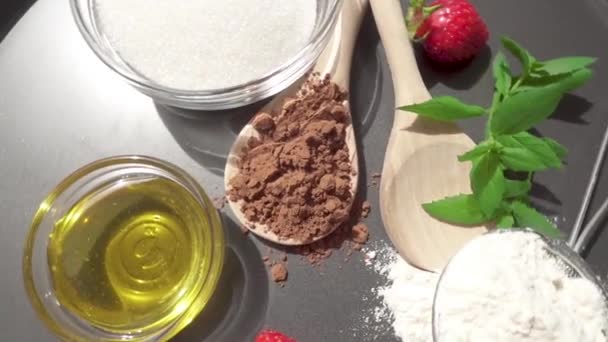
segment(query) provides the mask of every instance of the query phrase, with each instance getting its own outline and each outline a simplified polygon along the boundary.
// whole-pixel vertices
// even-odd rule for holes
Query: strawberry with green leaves
[[[485,23],[473,5],[468,0],[436,0],[427,7],[424,6],[424,0],[410,0],[410,4],[406,18],[410,37],[416,41],[422,41],[427,55],[431,60],[443,64],[461,64],[470,61],[485,45],[489,36],[488,29]]]

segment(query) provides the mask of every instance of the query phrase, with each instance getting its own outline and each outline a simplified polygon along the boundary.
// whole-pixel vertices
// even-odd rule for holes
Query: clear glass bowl
[[[608,304],[608,289],[605,282],[598,277],[582,257],[581,257],[562,240],[549,238],[529,229],[499,229],[491,231],[485,234],[503,234],[516,232],[530,234],[534,234],[542,238],[547,244],[547,252],[557,260],[562,262],[568,272],[568,276],[575,278],[586,278],[596,285],[602,292]],[[443,316],[440,309],[441,298],[446,295],[442,295],[442,283],[450,274],[450,266],[451,262],[449,262],[442,272],[436,286],[433,305],[432,316],[432,327],[433,341],[437,342],[441,342],[440,334],[441,322]],[[466,249],[466,245],[461,249],[462,250]],[[457,255],[452,258],[453,261]]]
[[[239,107],[256,102],[274,95],[290,86],[310,70],[327,44],[339,15],[339,11],[342,0],[317,0],[317,14],[315,26],[308,42],[293,58],[258,79],[232,87],[194,91],[169,88],[153,82],[135,71],[114,50],[97,25],[93,9],[94,0],[70,0],[73,16],[81,33],[90,47],[103,62],[141,92],[161,103],[182,108],[198,110],[214,110],[234,108]]]
[[[181,169],[164,161],[144,156],[119,156],[100,160],[80,168],[57,185],[41,204],[33,219],[26,241],[23,260],[23,277],[26,291],[32,304],[40,319],[63,341],[152,341],[167,340],[185,327],[203,310],[215,291],[223,265],[225,249],[223,230],[218,212],[197,182]],[[116,289],[121,283],[112,279],[109,273],[125,272],[141,272],[157,265],[159,260],[164,263],[160,273],[147,273],[145,277],[132,277],[127,280],[149,284],[162,284],[159,293],[155,287],[148,292],[138,292],[133,288],[127,288],[123,300],[130,296],[136,300],[145,299],[153,308],[162,303],[158,296],[169,287],[162,288],[169,274],[176,274],[175,267],[179,267],[179,291],[172,292],[177,300],[169,301],[162,297],[168,308],[162,320],[152,321],[139,313],[127,322],[119,322],[120,330],[107,328],[75,309],[74,302],[62,300],[67,292],[60,289],[66,283],[82,291],[77,298],[107,298],[109,294],[120,293],[107,290],[97,292],[100,279]],[[152,200],[157,201],[162,195],[164,203],[186,208],[178,220],[187,220],[186,216],[198,218],[186,236],[177,234],[158,216],[154,217],[160,224],[139,220],[146,209],[137,200],[142,193],[133,189],[151,179],[160,180],[165,184],[172,184],[169,191],[154,192]],[[83,214],[95,204],[106,203],[109,197],[112,206],[129,205],[118,213],[129,222],[134,211],[139,211],[129,225],[114,224],[116,220],[94,226],[95,215]],[[68,220],[76,219],[82,238],[62,247],[60,254],[52,253],[49,247],[57,239],[58,229]],[[58,267],[71,268],[72,278],[54,277]],[[206,246],[200,254],[178,254],[186,248],[201,247]],[[175,196],[177,191],[188,198],[187,205],[178,206],[181,200]],[[121,230],[118,238],[109,238],[109,227],[115,233],[118,226]],[[76,255],[76,259],[60,258],[61,264],[53,261],[64,254]],[[157,234],[153,245],[149,243],[151,227]],[[129,191],[129,198],[114,196],[118,191]],[[105,208],[96,217],[112,217]],[[111,245],[119,247],[120,254],[110,254]],[[93,257],[103,261],[102,266],[90,261]],[[85,208],[76,215],[72,215],[74,208]],[[93,273],[96,268],[98,273],[91,277],[79,276]],[[141,254],[137,252],[140,245],[146,250]],[[182,263],[188,255],[191,262],[187,264]],[[151,210],[149,215],[157,215],[158,211]],[[130,233],[139,228],[138,236]],[[118,263],[109,263],[112,257]],[[82,198],[88,199],[83,207]],[[117,317],[112,312],[109,317]]]

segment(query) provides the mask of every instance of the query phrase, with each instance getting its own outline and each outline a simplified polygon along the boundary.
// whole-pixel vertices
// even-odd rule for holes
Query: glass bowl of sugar
[[[492,231],[473,239],[452,258],[444,269],[437,283],[433,306],[432,326],[433,340],[437,342],[468,341],[537,341],[604,341],[608,332],[608,293],[606,285],[594,272],[587,263],[563,241],[546,237],[528,229],[507,229]]]
[[[311,69],[330,39],[339,16],[341,0],[186,0],[177,2],[172,0],[70,0],[73,15],[79,29],[89,46],[103,62],[141,92],[162,104],[196,110],[219,110],[239,107],[259,101],[274,95],[290,86]]]

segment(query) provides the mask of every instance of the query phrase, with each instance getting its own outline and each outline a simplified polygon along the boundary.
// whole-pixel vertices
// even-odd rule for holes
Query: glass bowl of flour
[[[509,341],[528,342],[566,342],[575,341],[604,342],[608,340],[608,294],[605,283],[598,278],[585,261],[562,241],[547,238],[529,230],[510,229],[493,231],[474,239],[462,248],[450,261],[441,274],[436,290],[433,307],[433,337],[435,342],[473,342],[480,341],[505,342]]]
[[[262,100],[278,93],[294,83],[310,70],[329,41],[339,16],[341,0],[179,0],[70,0],[74,18],[86,42],[102,61],[140,91],[162,104],[197,110],[219,110],[239,107]]]

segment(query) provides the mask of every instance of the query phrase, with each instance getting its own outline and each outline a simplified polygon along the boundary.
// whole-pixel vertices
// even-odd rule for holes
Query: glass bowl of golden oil
[[[44,200],[35,215],[26,242],[23,263],[23,274],[26,291],[35,310],[44,323],[64,341],[153,341],[168,340],[186,326],[203,310],[215,291],[223,265],[225,244],[221,221],[217,211],[199,184],[180,168],[158,159],[141,156],[119,156],[100,160],[79,169],[62,181]]]

